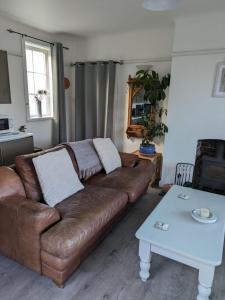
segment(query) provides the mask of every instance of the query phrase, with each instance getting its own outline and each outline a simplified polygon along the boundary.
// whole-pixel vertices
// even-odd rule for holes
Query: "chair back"
[[[176,166],[175,179],[174,183],[177,185],[184,186],[191,186],[192,182],[193,175],[194,165],[189,163],[185,163],[179,162]]]

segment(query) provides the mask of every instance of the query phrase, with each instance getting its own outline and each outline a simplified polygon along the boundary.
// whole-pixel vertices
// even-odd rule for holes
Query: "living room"
[[[74,1],[30,1],[0,0],[0,71],[0,226],[0,299],[145,299],[188,300],[225,299],[223,246],[225,214],[225,197],[224,147],[225,103],[225,40],[225,2],[221,0],[190,0]],[[53,179],[55,203],[48,202],[49,188],[45,184],[53,177],[49,170],[58,174],[59,191]],[[151,91],[153,78],[160,86],[160,96],[154,103]],[[199,210],[202,219],[206,214],[206,224],[200,224],[192,214]],[[144,126],[143,112],[154,106],[155,102],[161,105],[148,112],[149,118]],[[76,174],[76,189],[71,188],[71,172]],[[67,207],[71,194],[75,194],[75,202]],[[42,61],[34,58],[38,53],[44,57],[42,70]],[[187,224],[180,225],[182,213]],[[213,161],[213,168],[206,167]],[[175,205],[180,214],[176,216]],[[180,169],[176,168],[178,163],[182,164]]]

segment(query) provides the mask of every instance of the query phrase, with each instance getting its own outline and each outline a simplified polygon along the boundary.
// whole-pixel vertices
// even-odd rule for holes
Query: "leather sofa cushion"
[[[89,184],[116,189],[127,193],[129,197],[129,202],[135,202],[145,191],[152,177],[152,168],[147,166],[143,169],[139,168],[124,167],[117,169],[111,173],[107,175],[102,173],[94,176],[85,183]]]
[[[100,188],[96,186],[85,186],[85,189],[71,196],[55,206],[55,207],[60,213],[62,220],[52,227],[41,236],[41,249],[52,255],[62,258],[66,258],[72,255],[81,255],[85,248],[89,243],[89,241],[93,239],[103,227],[127,205],[128,199],[127,194],[113,189],[105,188]]]
[[[62,145],[60,145],[53,148],[35,153],[24,155],[20,155],[15,158],[16,170],[22,180],[26,194],[27,198],[38,202],[44,202],[43,196],[39,182],[37,176],[33,163],[32,159],[41,155],[43,155],[47,153],[60,150],[66,147]],[[68,151],[73,163],[75,169],[77,172],[77,167],[76,162],[73,151],[68,149],[66,146],[67,151]]]

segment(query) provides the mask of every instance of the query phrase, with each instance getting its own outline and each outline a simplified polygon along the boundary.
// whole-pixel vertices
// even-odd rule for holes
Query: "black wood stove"
[[[207,139],[198,141],[194,171],[193,180],[193,188],[201,189],[204,190],[225,195],[225,140]]]

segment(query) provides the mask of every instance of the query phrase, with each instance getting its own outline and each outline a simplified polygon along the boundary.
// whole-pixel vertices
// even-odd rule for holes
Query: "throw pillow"
[[[58,203],[75,193],[83,189],[84,187],[81,183],[76,172],[74,168],[70,157],[66,149],[63,149],[58,151],[52,152],[33,158],[33,162],[42,191],[44,199],[49,206],[54,207]]]
[[[97,139],[93,139],[93,142],[96,150],[98,154],[104,168],[107,174],[118,168],[122,166],[121,161],[121,159],[119,153],[117,149],[110,138],[95,138]]]

